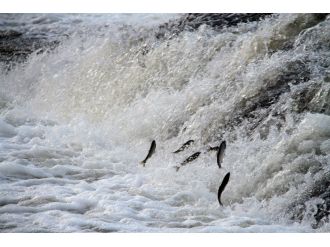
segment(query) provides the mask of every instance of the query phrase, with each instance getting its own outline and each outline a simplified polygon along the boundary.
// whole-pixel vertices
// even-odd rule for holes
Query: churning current
[[[0,178],[0,232],[329,232],[330,178],[330,19],[327,15],[307,14],[272,14],[250,19],[240,15],[111,14],[107,15],[25,14],[0,14],[0,21]],[[220,169],[217,163],[217,152],[209,149],[219,146],[225,140],[226,146]],[[218,201],[218,189],[224,177],[230,171],[230,179],[221,196],[222,207]],[[154,139],[157,145],[151,157],[141,166]],[[173,153],[189,140],[193,140],[183,151]],[[181,165],[187,158],[198,152],[198,157]]]

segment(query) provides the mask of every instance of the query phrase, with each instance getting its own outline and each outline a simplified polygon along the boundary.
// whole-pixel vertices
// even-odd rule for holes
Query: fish
[[[209,146],[207,150],[208,151],[218,151],[219,150],[219,146],[214,146],[216,147]]]
[[[179,165],[184,166],[188,163],[194,160],[199,156],[201,152],[197,152],[193,154],[184,160],[184,161]],[[180,168],[180,166],[177,166],[175,167],[176,169],[177,172]]]
[[[223,162],[224,154],[226,147],[226,141],[222,141],[222,142],[219,147],[217,154],[217,163],[219,167],[220,169],[221,167],[221,163]]]
[[[225,176],[220,186],[219,185],[218,194],[218,200],[220,205],[223,206],[222,202],[221,201],[221,195],[225,188],[228,183],[230,176],[230,172],[228,172]]]
[[[144,168],[147,161],[154,153],[156,148],[156,144],[155,140],[153,140],[150,147],[149,151],[146,157],[143,161],[139,162],[143,165]]]
[[[179,149],[173,152],[174,153],[178,153],[183,151],[193,143],[194,143],[194,140],[189,140],[183,144]]]

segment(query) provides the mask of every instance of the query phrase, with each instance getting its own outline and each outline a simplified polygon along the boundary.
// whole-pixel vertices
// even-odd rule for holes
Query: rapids
[[[274,14],[261,20],[224,27],[218,30],[204,24],[193,30],[186,30],[162,39],[155,37],[159,25],[181,15],[142,14],[110,15],[0,15],[0,27],[59,41],[56,47],[33,51],[24,62],[18,63],[9,70],[3,64],[0,73],[0,232],[304,232],[329,232],[330,179],[330,18],[320,18],[312,14]],[[221,169],[216,164],[216,152],[208,152],[208,147],[218,145],[225,139],[227,146]],[[231,172],[230,180],[222,195],[223,208],[218,203],[217,190],[226,172]],[[156,151],[143,168],[139,163],[145,158],[152,140],[157,142]],[[176,171],[175,167],[190,155],[198,151],[202,153],[197,159]],[[181,153],[172,153],[188,140],[196,141]]]

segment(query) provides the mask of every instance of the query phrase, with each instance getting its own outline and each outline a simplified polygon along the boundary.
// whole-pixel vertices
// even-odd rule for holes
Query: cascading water
[[[157,38],[154,34],[160,24],[181,15],[133,15],[34,15],[0,16],[1,28],[7,27],[57,40],[60,44],[45,51],[35,50],[26,61],[7,70],[4,65],[0,75],[0,232],[296,232],[329,231],[330,184],[330,18],[309,14],[289,14],[271,15],[261,20],[229,26],[216,30],[205,24],[193,30],[184,30],[166,38]],[[216,163],[216,153],[208,150],[210,146],[219,145],[222,140],[226,140],[227,146],[221,170]],[[223,207],[219,206],[216,192],[226,172],[231,172],[230,180],[222,196]],[[156,152],[143,167],[139,164],[145,157],[153,139],[157,142]],[[194,152],[201,152],[200,157],[176,171],[175,167]],[[193,144],[180,153],[172,153],[188,140],[194,140]]]

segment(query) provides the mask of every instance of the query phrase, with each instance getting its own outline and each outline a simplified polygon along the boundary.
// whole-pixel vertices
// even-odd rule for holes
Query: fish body
[[[226,147],[226,141],[222,141],[222,142],[219,147],[217,154],[217,163],[219,167],[220,168],[221,168],[221,164],[223,161],[225,151]]]
[[[224,190],[229,181],[230,175],[229,171],[225,176],[220,186],[219,185],[218,194],[218,200],[220,205],[223,206],[222,202],[221,201],[221,197],[222,193]]]
[[[184,160],[181,164],[183,166],[190,162],[194,160],[199,156],[201,152],[197,152],[193,154]]]
[[[178,153],[183,151],[193,143],[194,143],[194,140],[190,140],[186,142],[179,148],[179,149],[173,152],[174,153]]]
[[[193,154],[184,160],[184,161],[179,165],[184,166],[188,163],[194,160],[199,156],[201,152],[197,152]],[[177,172],[180,168],[180,166],[177,166],[175,167],[176,169]]]
[[[154,153],[156,148],[156,144],[155,140],[153,140],[150,147],[149,151],[146,157],[142,162],[141,160],[141,164],[145,167],[145,165],[147,161]]]
[[[219,150],[219,146],[214,146],[216,147],[209,146],[207,150],[208,151],[218,151]]]

